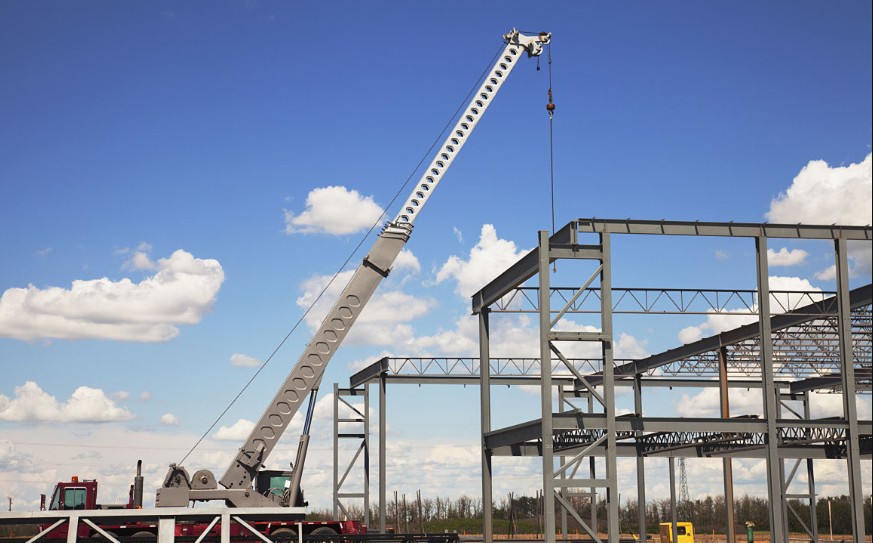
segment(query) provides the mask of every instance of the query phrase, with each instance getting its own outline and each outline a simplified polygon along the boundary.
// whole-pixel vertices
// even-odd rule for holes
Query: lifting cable
[[[446,133],[450,128],[489,72],[503,48],[504,44],[502,42],[497,51],[472,87],[428,149],[403,183],[397,190],[383,212],[370,227],[349,255],[297,321],[272,352],[203,434],[177,464],[181,465],[185,461],[216,426],[269,363],[283,346],[346,267],[370,235],[387,218],[387,210],[392,207],[401,194],[405,194],[405,189],[438,144],[442,142]]]
[[[553,101],[552,86],[552,71],[551,44],[546,45],[548,56],[548,75],[549,79],[548,100],[546,107],[549,117],[549,150],[550,172],[551,204],[551,211],[552,233],[555,234],[555,201],[554,178],[553,139],[553,115],[556,107]]]

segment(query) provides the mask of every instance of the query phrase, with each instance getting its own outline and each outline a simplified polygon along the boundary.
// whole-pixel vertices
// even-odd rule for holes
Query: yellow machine
[[[673,538],[671,522],[663,522],[659,524],[661,543],[694,543],[694,532],[692,522],[676,522],[676,539]]]

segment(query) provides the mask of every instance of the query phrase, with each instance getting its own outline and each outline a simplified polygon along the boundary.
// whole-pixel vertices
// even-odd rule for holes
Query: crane
[[[475,127],[523,53],[530,57],[539,56],[552,37],[550,33],[526,35],[514,29],[503,36],[505,46],[494,65],[395,218],[385,225],[368,253],[305,349],[220,480],[210,470],[199,470],[191,478],[184,467],[172,464],[157,495],[156,506],[187,506],[190,501],[224,500],[231,507],[285,506],[296,505],[316,391],[327,365],[382,280],[387,277],[396,258],[409,240],[416,219]],[[308,396],[309,406],[303,434],[288,487],[285,492],[270,492],[275,488],[269,478],[274,472],[261,469],[272,450]]]

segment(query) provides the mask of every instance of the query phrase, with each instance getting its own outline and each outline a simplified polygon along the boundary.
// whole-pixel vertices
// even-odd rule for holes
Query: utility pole
[[[679,495],[680,502],[689,502],[690,498],[688,490],[688,486],[686,470],[685,457],[679,457],[679,472],[680,476]]]
[[[12,511],[13,497],[9,496],[8,497],[8,511],[10,512]]]

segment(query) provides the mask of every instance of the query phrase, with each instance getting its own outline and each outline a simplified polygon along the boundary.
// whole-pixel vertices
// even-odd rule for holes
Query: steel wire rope
[[[391,208],[427,159],[432,153],[459,115],[490,70],[503,48],[503,43],[489,62],[489,63],[433,142],[404,182],[397,190],[386,207],[370,227],[343,263],[292,327],[269,356],[201,436],[197,441],[178,463],[180,466],[189,457],[221,420],[265,368],[283,346],[346,267],[375,229],[387,217],[387,210]]]
[[[550,109],[548,109],[549,115],[549,150],[550,172],[551,206],[551,211],[552,233],[555,234],[555,214],[554,155],[553,151],[554,146],[553,137],[553,119],[554,105],[552,101],[552,70],[551,43],[546,45],[548,53],[548,70],[549,88],[548,92]]]

